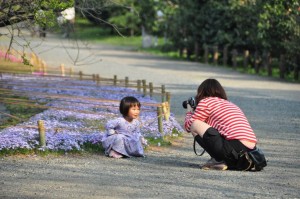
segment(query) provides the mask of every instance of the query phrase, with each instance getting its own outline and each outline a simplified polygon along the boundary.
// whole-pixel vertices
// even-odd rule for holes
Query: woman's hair
[[[138,106],[140,109],[141,105],[137,98],[130,96],[126,96],[128,97],[125,97],[121,100],[119,108],[120,112],[123,116],[127,116],[130,108],[136,106]]]
[[[227,96],[225,91],[224,89],[219,82],[215,79],[206,79],[206,80],[202,82],[198,88],[197,94],[195,98],[197,104],[203,99],[209,97],[218,97],[227,100]]]

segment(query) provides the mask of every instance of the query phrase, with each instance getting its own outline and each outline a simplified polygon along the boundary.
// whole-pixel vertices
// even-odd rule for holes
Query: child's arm
[[[144,137],[141,132],[141,123],[138,119],[136,127],[136,132],[142,144],[146,146],[148,145],[147,141]]]
[[[119,125],[119,119],[113,119],[115,120],[111,120],[107,122],[105,127],[107,134],[108,135],[112,135],[117,133],[117,132],[116,130]]]
[[[141,137],[141,141],[143,145],[147,146],[148,145],[148,141],[142,136]]]

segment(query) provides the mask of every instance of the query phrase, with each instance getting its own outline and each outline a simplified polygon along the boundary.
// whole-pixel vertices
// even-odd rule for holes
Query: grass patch
[[[31,107],[27,105],[23,105],[22,103],[16,103],[16,101],[4,98],[8,97],[4,94],[0,94],[0,102],[5,108],[7,113],[12,116],[7,116],[0,121],[0,130],[5,128],[11,126],[15,125],[23,121],[26,121],[31,117],[45,110],[45,109],[35,107]],[[20,99],[23,101],[29,100],[27,97],[15,95],[10,96],[11,99]],[[15,104],[11,104],[12,101]]]
[[[104,152],[104,148],[99,144],[85,143],[81,146],[82,150],[72,150],[68,151],[60,150],[40,150],[36,148],[37,149],[26,149],[22,148],[14,149],[4,149],[0,150],[0,157],[8,156],[27,155],[37,155],[43,157],[50,155],[55,156],[60,156],[70,154],[77,154],[75,155],[82,154],[87,154],[85,153],[92,154],[103,154]]]
[[[30,149],[3,149],[1,150],[0,151],[0,157],[7,156],[22,155],[30,155],[35,154],[34,150]]]
[[[174,141],[179,141],[177,140],[183,137],[183,133],[179,132],[174,128],[172,131],[172,134],[170,135],[158,138],[154,137],[147,137],[148,145],[150,146],[146,147],[151,150],[152,147],[167,147],[172,146]]]
[[[83,151],[86,152],[91,153],[102,154],[104,153],[104,149],[101,144],[83,143],[85,144],[82,147]],[[81,152],[82,154],[82,151]]]

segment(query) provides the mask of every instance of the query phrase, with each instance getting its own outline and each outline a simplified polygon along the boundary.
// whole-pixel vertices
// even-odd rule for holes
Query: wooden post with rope
[[[44,121],[42,120],[38,120],[37,124],[38,123],[39,139],[39,143],[41,147],[45,147],[46,145],[45,129],[44,125]]]
[[[125,87],[128,87],[129,83],[129,77],[125,77]]]
[[[100,75],[98,73],[96,76],[97,86],[101,85],[100,84]]]
[[[166,92],[166,101],[168,102],[168,106],[169,112],[170,113],[171,97],[171,93],[170,92]]]
[[[64,64],[61,64],[60,66],[61,72],[61,76],[63,76],[64,78],[65,74],[65,69]]]
[[[140,92],[141,90],[141,80],[137,80],[137,91]]]
[[[165,120],[168,121],[169,121],[170,114],[169,107],[169,103],[167,102],[163,102],[162,105],[162,109],[164,116]]]
[[[162,85],[161,87],[162,101],[163,103],[165,100],[165,85]]]
[[[146,80],[142,80],[142,82],[143,86],[142,84],[143,90],[143,94],[145,97],[147,93],[147,89]]]
[[[163,134],[163,124],[162,111],[162,107],[160,106],[158,106],[157,109],[158,124],[158,129],[161,134]]]
[[[113,83],[115,87],[117,84],[117,75],[114,75]]]
[[[151,81],[149,84],[149,90],[151,99],[153,95],[153,83]]]

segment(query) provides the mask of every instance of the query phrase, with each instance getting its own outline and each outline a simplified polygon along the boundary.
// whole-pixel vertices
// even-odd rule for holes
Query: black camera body
[[[184,109],[188,109],[187,108],[188,103],[193,109],[195,109],[197,105],[196,104],[195,98],[193,97],[189,98],[188,100],[184,101],[183,101],[182,105]]]

